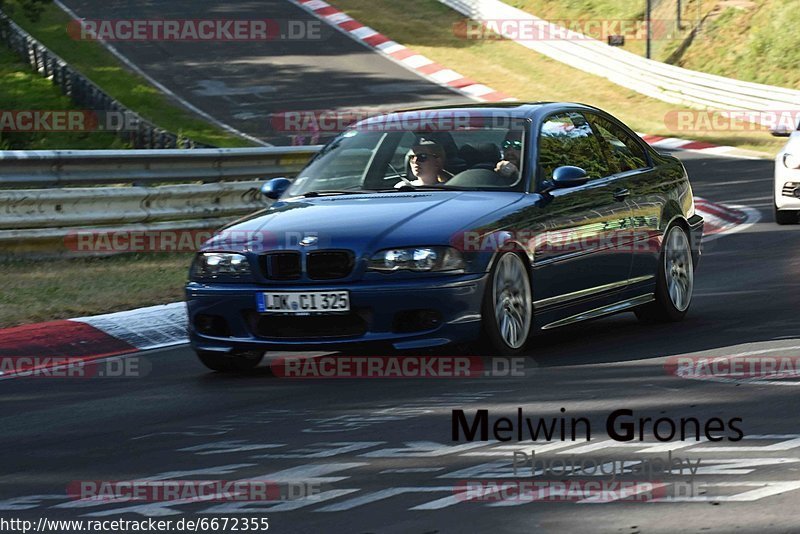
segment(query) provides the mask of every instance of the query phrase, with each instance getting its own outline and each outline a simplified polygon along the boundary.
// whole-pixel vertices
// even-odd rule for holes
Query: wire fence
[[[138,149],[199,148],[213,148],[213,146],[200,143],[165,130],[148,121],[113,98],[16,24],[0,10],[0,41],[36,72],[49,79],[78,107],[100,113],[115,114],[126,117],[125,126],[113,131],[125,142]]]

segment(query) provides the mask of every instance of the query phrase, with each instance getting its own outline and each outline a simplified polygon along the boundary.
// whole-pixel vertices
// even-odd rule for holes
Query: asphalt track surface
[[[268,19],[276,21],[277,27],[269,26],[269,35],[277,38],[264,41],[116,41],[111,43],[133,63],[151,77],[196,107],[243,132],[275,144],[288,144],[293,124],[274,119],[274,115],[290,111],[353,110],[364,113],[429,105],[470,102],[467,98],[425,80],[414,73],[379,55],[295,5],[281,0],[271,0],[256,2],[239,0],[215,1],[129,1],[65,0],[64,4],[79,16],[88,19],[121,20],[181,19],[230,20]],[[169,123],[159,125],[170,130]]]
[[[747,383],[699,381],[675,377],[664,371],[669,357],[683,355],[722,356],[763,350],[769,355],[800,356],[796,314],[800,300],[798,227],[777,227],[771,216],[772,163],[681,153],[698,195],[714,202],[751,206],[761,212],[761,221],[743,231],[708,242],[697,274],[693,307],[683,324],[640,325],[630,313],[547,333],[535,339],[522,376],[461,379],[286,380],[266,373],[252,377],[209,373],[186,347],[135,354],[121,360],[138,363],[139,378],[25,378],[0,381],[2,403],[0,446],[0,517],[8,519],[161,519],[267,517],[273,532],[419,533],[472,532],[800,532],[800,429],[796,412],[796,387],[792,380]],[[289,41],[260,46],[249,43],[223,43],[212,48],[192,43],[116,43],[117,47],[150,75],[198,107],[250,134],[274,141],[268,114],[289,109],[325,109],[459,101],[457,94],[431,85],[323,24],[323,42]],[[492,416],[514,417],[519,406],[530,416],[555,417],[563,406],[570,415],[591,420],[593,451],[582,440],[548,452],[536,444],[540,458],[557,459],[560,451],[583,458],[626,460],[674,455],[701,461],[696,494],[680,500],[668,483],[665,496],[656,502],[462,501],[453,490],[462,480],[509,480],[513,449],[530,452],[531,444],[451,442],[451,409],[489,409]],[[318,484],[323,493],[314,499],[273,502],[91,502],[68,498],[67,488],[73,481],[122,481],[148,478],[172,480],[264,480]],[[607,415],[625,407],[640,417],[741,418],[745,439],[736,443],[656,442],[649,433],[634,447],[616,447],[604,434]],[[88,18],[247,18],[254,10],[253,2],[105,2],[68,0],[69,7]],[[286,2],[258,2],[264,17],[311,20],[311,16]],[[668,475],[656,481],[686,481],[685,477]]]
[[[207,372],[186,347],[132,355],[146,372],[141,378],[91,379],[25,378],[2,381],[0,508],[1,517],[65,519],[268,517],[271,532],[429,533],[434,532],[797,532],[800,497],[800,429],[797,425],[797,386],[792,381],[737,383],[690,380],[669,375],[664,369],[668,357],[679,355],[728,355],[767,349],[771,355],[800,356],[795,312],[800,304],[798,227],[777,227],[770,212],[771,163],[683,154],[697,194],[712,201],[753,206],[762,212],[762,221],[743,231],[709,242],[698,271],[693,308],[683,324],[641,326],[630,312],[537,337],[525,365],[525,376],[464,379],[406,379],[288,380],[270,375],[232,376]],[[659,502],[511,502],[512,506],[454,499],[452,487],[462,480],[488,480],[486,476],[509,478],[512,451],[532,448],[518,443],[452,443],[450,410],[488,408],[492,416],[514,417],[519,406],[530,416],[554,416],[562,406],[570,415],[590,418],[594,451],[578,450],[586,441],[571,443],[561,451],[603,458],[665,457],[668,452],[702,462],[696,480],[704,485],[690,500],[665,499]],[[305,481],[318,484],[324,493],[314,501],[227,503],[184,503],[80,502],[66,496],[71,481],[120,481],[153,477],[171,479]],[[637,417],[742,418],[743,441],[718,443],[678,441],[641,453],[657,443],[650,434],[633,448],[611,448],[603,424],[612,410],[633,409]],[[540,457],[558,458],[558,451],[544,452],[539,443]]]

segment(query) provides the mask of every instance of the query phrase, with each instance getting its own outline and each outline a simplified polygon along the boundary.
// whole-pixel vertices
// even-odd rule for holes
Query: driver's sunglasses
[[[522,141],[518,140],[504,140],[502,144],[502,148],[505,150],[511,148],[518,151],[522,149]]]
[[[412,154],[410,157],[415,160],[421,163],[427,162],[426,161],[430,158],[440,159],[439,158],[439,156],[435,154],[421,153],[423,154]]]

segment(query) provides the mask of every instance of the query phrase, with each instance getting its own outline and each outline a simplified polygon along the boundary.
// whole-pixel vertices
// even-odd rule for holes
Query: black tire
[[[689,237],[685,229],[679,225],[673,225],[666,232],[659,258],[659,262],[655,295],[655,300],[634,310],[637,317],[641,322],[650,323],[678,322],[684,319],[690,307],[693,288],[694,267]],[[675,302],[676,298],[670,294],[670,278],[677,284],[684,273],[688,278],[688,300],[677,299],[679,302],[677,307]],[[687,249],[678,257],[672,257],[672,252],[668,249],[668,245],[674,243],[673,239],[682,240]],[[672,261],[677,261],[681,266],[675,265]],[[676,231],[681,237],[673,235]]]
[[[787,225],[794,224],[798,223],[798,210],[780,210],[774,205],[774,218],[775,222],[779,225]]]
[[[482,305],[482,347],[490,355],[509,357],[524,354],[533,325],[533,313],[531,284],[526,263],[519,255],[513,252],[505,252],[498,257],[490,273],[484,293]],[[503,290],[508,290],[508,298],[505,303],[508,311],[504,313],[506,320],[520,325],[515,331],[517,335],[512,335],[508,329],[506,335],[510,337],[516,337],[516,342],[510,344],[501,332],[501,327],[498,323],[498,312],[497,307],[498,297],[495,290],[496,286],[502,286],[500,300],[504,294]],[[515,269],[514,280],[506,279],[505,275],[510,273],[505,265],[511,265],[511,269]],[[517,273],[520,268],[523,273]]]

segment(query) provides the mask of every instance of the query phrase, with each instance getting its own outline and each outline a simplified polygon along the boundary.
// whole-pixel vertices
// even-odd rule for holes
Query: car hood
[[[304,248],[299,242],[305,239],[305,248],[338,248],[354,250],[358,253],[393,247],[448,244],[456,232],[484,223],[494,212],[522,199],[523,193],[504,192],[455,191],[411,192],[383,193],[329,196],[277,202],[267,209],[226,227],[205,245],[204,249],[217,249],[262,251]]]

